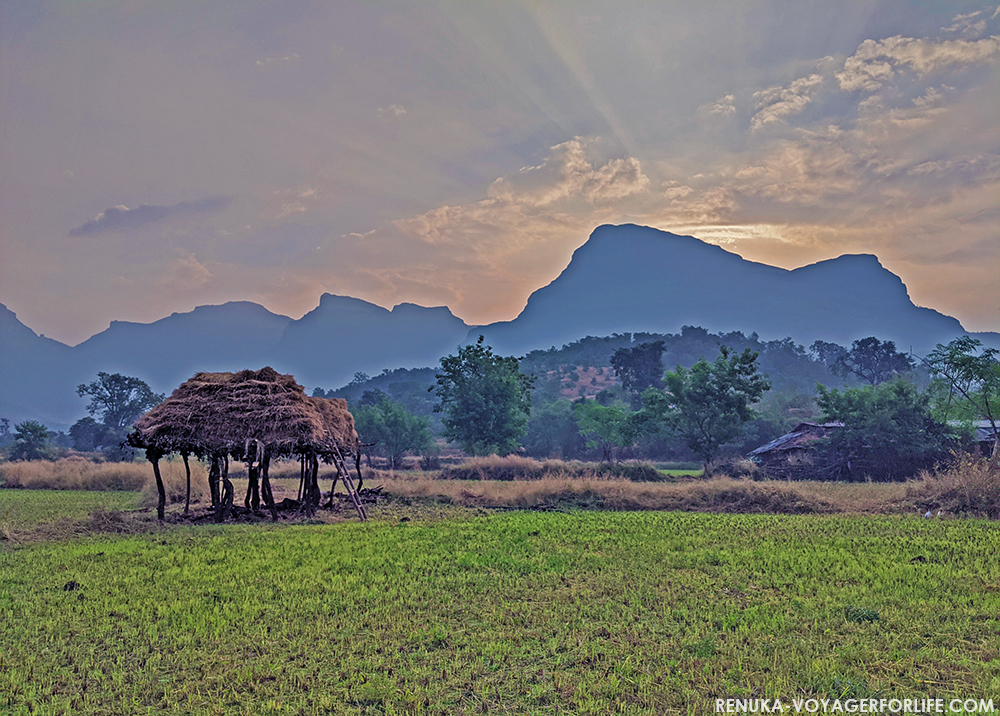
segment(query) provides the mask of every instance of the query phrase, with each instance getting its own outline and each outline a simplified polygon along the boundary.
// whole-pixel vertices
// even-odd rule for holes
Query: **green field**
[[[95,492],[80,490],[0,490],[0,538],[10,531],[69,522],[87,518],[96,510],[123,510],[137,508],[141,496],[137,493],[121,491]]]
[[[763,516],[610,512],[549,513],[377,508],[367,524],[176,527],[140,536],[91,537],[0,549],[0,713],[390,714],[417,713],[713,713],[713,698],[833,696],[854,697],[929,696],[1000,699],[1000,539],[995,524],[983,521],[872,517]]]

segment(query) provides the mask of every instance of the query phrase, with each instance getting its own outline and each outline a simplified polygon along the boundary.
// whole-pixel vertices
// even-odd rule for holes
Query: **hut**
[[[158,464],[159,458],[171,453],[180,453],[186,464],[191,454],[210,461],[209,484],[217,521],[225,520],[233,505],[233,486],[228,477],[229,459],[245,461],[248,469],[248,489],[244,503],[248,509],[258,509],[261,496],[276,521],[277,515],[268,475],[269,464],[274,458],[299,456],[303,466],[310,465],[310,489],[302,504],[310,512],[319,505],[317,477],[319,460],[334,464],[362,519],[366,517],[344,460],[344,455],[353,456],[360,480],[360,443],[346,401],[308,397],[293,377],[266,367],[256,371],[246,370],[235,373],[199,373],[178,387],[169,398],[142,416],[129,437],[129,445],[144,448],[152,464],[158,491],[158,518],[164,520],[165,494]],[[190,473],[188,469],[188,497],[190,493]]]
[[[843,423],[833,422],[820,424],[809,422],[803,422],[794,427],[790,432],[750,452],[749,457],[772,476],[793,479],[816,478],[817,473],[823,472],[822,458],[818,447],[838,429],[843,427]]]

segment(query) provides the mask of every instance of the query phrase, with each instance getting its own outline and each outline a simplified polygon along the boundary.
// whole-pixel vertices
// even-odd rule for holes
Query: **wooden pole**
[[[300,454],[300,482],[297,497],[297,501],[301,504],[304,500],[306,476],[306,454],[304,452]]]
[[[341,477],[341,470],[339,465],[335,465],[336,469],[336,473],[333,478],[331,487],[330,496],[330,503],[331,509],[333,506],[334,496],[336,485],[338,481]]]
[[[210,457],[209,482],[211,498],[211,505],[213,510],[217,510],[220,502],[219,495],[220,465],[219,456],[213,453]]]
[[[268,451],[264,450],[260,465],[262,480],[262,491],[264,500],[271,513],[273,522],[277,522],[278,518],[268,474],[270,455]]]
[[[165,518],[165,491],[158,463],[160,456],[159,452],[147,450],[147,458],[151,461],[156,482],[158,496],[157,513],[158,520],[163,522]]]
[[[233,503],[234,489],[232,482],[228,479],[228,455],[223,455],[221,459],[221,470],[222,488],[223,490],[217,515],[216,521],[221,523],[225,521],[229,514]]]
[[[191,491],[191,471],[187,452],[182,452],[182,459],[185,467],[186,475],[186,494],[184,514],[188,516],[189,512]]]

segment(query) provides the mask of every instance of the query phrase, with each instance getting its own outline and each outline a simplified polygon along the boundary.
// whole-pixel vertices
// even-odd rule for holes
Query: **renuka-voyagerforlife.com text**
[[[994,711],[993,700],[968,698],[964,699],[922,698],[915,699],[793,699],[785,703],[778,699],[715,699],[715,713],[783,713],[787,711],[798,713],[881,713],[906,714],[955,713],[989,713]]]

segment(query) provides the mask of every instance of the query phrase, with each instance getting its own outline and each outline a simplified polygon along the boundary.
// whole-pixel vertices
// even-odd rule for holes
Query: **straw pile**
[[[308,397],[292,376],[278,373],[269,366],[256,371],[246,370],[235,373],[199,373],[178,387],[169,398],[146,413],[138,422],[130,441],[136,446],[154,450],[163,454],[177,452],[201,455],[229,455],[238,459],[242,457],[248,441],[258,440],[275,456],[306,452],[329,453],[335,447],[352,454],[357,452],[358,438],[346,401]]]

